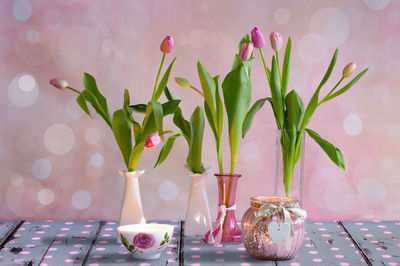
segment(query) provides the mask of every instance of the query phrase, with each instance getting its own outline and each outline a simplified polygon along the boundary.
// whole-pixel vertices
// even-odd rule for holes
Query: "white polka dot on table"
[[[321,45],[326,45],[331,48],[335,48],[339,46],[345,42],[349,34],[350,29],[350,25],[347,16],[340,9],[336,8],[324,8],[319,10],[313,14],[310,20],[309,29],[310,33],[317,35],[311,35],[315,42],[319,43]],[[320,35],[324,41],[323,43],[320,43],[321,40]]]
[[[35,103],[38,97],[39,93],[39,89],[37,83],[35,79],[31,74],[27,73],[18,73],[14,78],[9,84],[8,89],[8,95],[10,102],[19,107],[27,107]],[[21,80],[22,77],[22,82]]]
[[[52,168],[50,161],[44,158],[40,158],[36,160],[35,160],[33,164],[32,165],[32,175],[38,179],[41,180],[47,179],[50,176]]]
[[[390,0],[364,0],[364,2],[367,6],[369,8],[373,10],[381,10],[385,8],[390,2]]]
[[[76,191],[72,196],[72,198],[71,203],[74,208],[81,210],[85,209],[89,207],[91,203],[91,196],[88,191],[84,190],[78,190],[80,191]]]
[[[360,117],[356,114],[350,114],[346,116],[343,122],[343,127],[346,133],[351,136],[356,136],[360,134],[363,128],[363,123]]]
[[[43,205],[49,205],[53,203],[55,198],[54,193],[51,189],[45,188],[44,188],[40,190],[37,197],[38,197],[38,201]]]
[[[323,62],[327,56],[328,52],[327,44],[325,40],[320,34],[313,33],[302,36],[298,42],[297,49],[297,53],[300,58],[304,63],[311,64],[317,64]]]
[[[279,8],[275,10],[273,14],[274,21],[279,24],[287,24],[289,21],[291,17],[290,11],[288,9],[284,8]]]
[[[31,3],[27,0],[17,0],[14,2],[13,9],[13,17],[19,21],[24,22],[28,20],[31,17],[32,13],[32,7]]]
[[[65,154],[71,150],[75,143],[75,137],[73,132],[71,128],[64,124],[54,124],[46,129],[44,136],[44,143],[46,148],[52,153],[60,155]]]
[[[104,158],[102,154],[100,153],[93,153],[95,154],[91,155],[90,160],[91,164],[94,166],[98,167],[102,166],[104,162]]]
[[[178,195],[179,190],[175,183],[171,181],[165,181],[161,183],[158,189],[158,193],[160,198],[165,201],[170,201],[175,199]]]

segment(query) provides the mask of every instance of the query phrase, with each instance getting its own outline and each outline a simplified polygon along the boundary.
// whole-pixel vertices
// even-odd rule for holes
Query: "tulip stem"
[[[154,87],[152,96],[151,101],[154,101],[158,99],[155,99],[155,95],[157,88],[159,78],[161,70],[165,60],[166,53],[163,53],[163,56],[161,62],[156,78],[155,85]]]
[[[259,49],[262,60],[267,77],[268,81],[269,83],[270,81],[270,77],[267,66],[265,60],[262,49],[261,48]]]
[[[172,130],[166,130],[168,131],[163,131],[162,134],[175,134],[182,135],[182,133],[178,131]]]
[[[333,92],[343,80],[344,78],[343,76],[339,81],[323,99],[318,105],[318,106],[324,102],[326,101],[326,100]]]
[[[78,94],[82,93],[77,90],[71,87],[67,86],[66,88]]]
[[[276,51],[276,57],[278,70],[281,83],[282,83],[282,78],[280,66],[279,61],[279,53],[280,52]]]
[[[198,93],[204,98],[204,94],[199,90],[193,86],[192,85],[188,86]]]

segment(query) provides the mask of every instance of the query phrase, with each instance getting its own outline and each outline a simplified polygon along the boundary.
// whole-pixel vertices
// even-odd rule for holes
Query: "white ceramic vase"
[[[143,211],[141,196],[139,186],[138,178],[144,174],[145,170],[139,170],[135,171],[119,171],[119,174],[125,178],[125,189],[124,194],[121,211],[120,215],[119,226],[131,224],[145,224],[146,222]],[[122,243],[119,235],[118,237],[118,243]]]
[[[186,212],[186,216],[184,226],[184,236],[203,236],[210,228],[210,213],[207,194],[205,185],[204,180],[208,175],[207,173],[200,174],[196,174],[190,173],[191,181],[191,185],[189,195],[189,199]]]

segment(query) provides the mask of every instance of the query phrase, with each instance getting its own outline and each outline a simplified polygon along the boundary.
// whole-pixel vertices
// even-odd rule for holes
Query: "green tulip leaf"
[[[187,160],[187,164],[193,173],[200,173],[204,172],[201,161],[202,157],[202,146],[204,129],[205,125],[203,109],[199,105],[193,113],[190,119],[191,139],[190,137],[189,150]]]
[[[123,156],[125,163],[129,170],[129,160],[132,147],[131,125],[128,123],[124,113],[122,109],[119,109],[113,113],[112,125],[112,129],[116,140],[119,147]]]
[[[144,146],[145,142],[143,141],[139,142],[136,142],[136,143],[132,150],[130,154],[129,161],[129,165],[128,167],[129,171],[133,171],[135,170],[141,155],[144,149]]]
[[[141,128],[140,124],[133,119],[132,115],[132,111],[129,107],[130,101],[129,91],[126,89],[125,88],[124,97],[124,102],[123,107],[122,109],[125,115],[128,122],[132,124],[134,133],[135,139],[136,140],[141,132]]]
[[[161,150],[156,163],[154,167],[155,168],[161,164],[168,156],[173,146],[176,139],[177,138],[182,135],[178,134],[176,134],[169,137],[163,146],[163,147]]]
[[[322,138],[319,134],[314,131],[310,129],[305,129],[312,139],[314,139],[318,145],[322,148],[331,160],[340,168],[344,170],[345,170],[345,165],[343,156],[339,148],[336,147],[332,144],[326,140]]]
[[[263,106],[266,100],[268,100],[267,98],[263,98],[256,101],[247,113],[243,123],[242,136],[243,139],[250,128],[250,127],[256,114]]]
[[[251,88],[251,82],[243,64],[241,64],[238,68],[228,73],[224,80],[222,85],[225,107],[227,113],[229,132],[229,139],[231,154],[231,171],[233,174],[236,163],[242,131],[243,122],[250,105],[252,89]]]
[[[172,94],[168,88],[169,87],[165,87],[164,93],[166,97],[168,100],[169,101],[175,100],[174,99],[174,98]]]
[[[189,121],[185,120],[182,114],[182,112],[180,108],[178,107],[175,113],[173,118],[173,122],[182,132],[185,138],[188,142],[189,144],[191,137],[191,130]]]
[[[220,76],[218,75],[213,78],[216,88],[216,112],[217,112],[216,116],[217,120],[215,124],[215,127],[218,138],[220,140],[222,136],[223,124],[223,114],[224,110],[223,109],[223,105],[220,93],[220,86],[221,88],[220,80]]]
[[[176,59],[176,57],[175,57],[170,64],[164,74],[160,82],[156,91],[153,99],[152,100],[153,102],[157,101],[162,94],[167,85],[172,68],[174,63]]]
[[[286,111],[286,115],[285,128],[291,131],[296,134],[299,130],[301,125],[304,114],[304,104],[301,98],[297,93],[295,90],[293,90],[289,92],[285,98]]]
[[[210,111],[210,113],[212,116],[212,120],[214,124],[214,128],[215,127],[215,123],[219,120],[217,120],[216,103],[216,88],[214,80],[210,74],[205,67],[201,64],[200,59],[197,64],[198,73],[200,80],[201,85],[204,95],[205,101],[206,101]]]
[[[283,129],[284,119],[284,112],[283,99],[281,91],[280,80],[279,72],[276,58],[277,57],[273,56],[272,63],[271,76],[270,83],[271,93],[273,104],[274,112],[276,116],[279,127],[279,129]]]
[[[88,107],[86,103],[86,100],[83,92],[79,94],[76,100],[78,104],[82,109],[85,113],[87,113],[93,120],[93,118]]]
[[[283,64],[282,73],[282,96],[285,97],[286,95],[287,90],[289,81],[290,67],[291,46],[291,38],[289,37],[286,47]]]
[[[131,112],[139,113],[143,114],[147,113],[146,112],[147,105],[145,104],[137,104],[133,105],[130,105],[129,108]]]

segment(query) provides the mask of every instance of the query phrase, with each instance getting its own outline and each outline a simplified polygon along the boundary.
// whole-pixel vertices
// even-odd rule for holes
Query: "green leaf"
[[[133,252],[135,250],[135,246],[133,245],[129,245],[128,250],[129,248],[129,251]]]
[[[135,170],[141,155],[144,149],[144,146],[145,142],[143,141],[139,142],[137,142],[133,148],[130,154],[129,161],[129,165],[128,169],[131,171],[133,171]]]
[[[129,170],[129,159],[132,147],[132,143],[131,128],[130,124],[128,123],[124,113],[122,109],[118,109],[120,110],[115,111],[113,115],[112,124],[112,128],[115,138],[123,156],[125,163]]]
[[[163,110],[162,105],[158,102],[150,102],[151,107],[152,106],[155,122],[157,130],[162,140],[164,141],[163,128]]]
[[[326,140],[322,138],[319,134],[314,131],[310,129],[305,129],[310,136],[310,137],[314,139],[317,143],[325,152],[332,161],[340,168],[344,170],[345,169],[345,165],[343,156],[340,150],[332,144]]]
[[[300,127],[303,118],[304,112],[304,104],[302,100],[295,90],[290,91],[285,98],[286,112],[286,116],[285,127],[289,130],[294,132],[292,133],[297,133]]]
[[[80,93],[77,98],[76,100],[78,104],[82,109],[85,113],[86,113],[92,118],[93,118],[88,107],[86,103],[86,100],[84,94]]]
[[[160,242],[160,246],[162,246],[167,242],[164,240]]]
[[[268,98],[263,98],[256,101],[247,113],[243,123],[242,136],[243,139],[250,128],[256,113],[261,109],[267,99]]]
[[[181,100],[171,100],[162,104],[163,114],[163,116],[168,116],[166,115],[174,114],[178,107]]]
[[[277,63],[276,58],[277,57],[273,56],[272,63],[272,69],[270,83],[271,93],[273,104],[274,112],[276,116],[277,120],[277,124],[279,125],[279,129],[282,129],[284,122],[284,111],[283,100],[281,90],[279,72]]]
[[[108,113],[105,113],[100,105],[98,101],[94,95],[91,91],[85,89],[85,90],[80,93],[80,97],[81,97],[78,103],[82,108],[80,102],[82,102],[84,98],[86,101],[90,103],[95,110],[104,120],[110,128],[112,127],[111,123],[111,119],[109,118]],[[85,109],[84,110],[86,113]]]
[[[172,69],[174,63],[176,59],[176,57],[175,57],[170,64],[164,74],[161,80],[155,93],[155,95],[153,101],[157,101],[159,97],[160,97],[167,85],[169,79],[170,73]]]
[[[327,81],[329,78],[333,70],[336,63],[338,51],[338,49],[336,49],[329,66],[324,76],[313,95],[308,104],[306,109],[300,130],[303,131],[307,126],[318,105],[319,99],[319,94],[322,87]]]
[[[215,83],[212,77],[207,70],[202,64],[201,65],[200,59],[197,64],[198,73],[200,80],[205,99],[210,110],[210,114],[211,114],[213,119],[214,125],[215,127],[215,122],[218,121],[216,116],[216,88]]]
[[[132,110],[129,108],[130,100],[129,92],[126,88],[124,94],[124,100],[123,107],[122,109],[126,117],[127,121],[131,123],[133,127],[135,139],[136,140],[141,132],[141,128],[140,124],[133,119],[132,114]]]
[[[287,90],[289,81],[290,69],[290,65],[291,47],[291,38],[289,37],[286,47],[283,64],[282,75],[282,94],[284,98],[286,95]]]
[[[165,233],[164,238],[165,239],[167,239],[168,235],[168,233]]]
[[[191,134],[190,124],[189,121],[185,120],[182,114],[182,112],[180,108],[178,107],[175,113],[173,118],[173,122],[182,132],[188,143],[190,142]]]
[[[98,109],[101,110],[103,118],[105,119],[107,123],[111,124],[111,117],[108,110],[107,101],[105,97],[99,92],[95,79],[93,76],[85,72],[83,77],[83,81],[85,89],[91,92],[97,100],[99,104]]]
[[[165,87],[164,92],[165,95],[168,100],[169,101],[175,100],[174,99],[174,98],[172,94],[168,88],[169,87]]]
[[[187,160],[187,164],[193,173],[203,173],[204,171],[201,160],[202,158],[202,145],[204,129],[205,124],[204,117],[203,109],[199,106],[197,106],[192,115],[190,119],[191,139],[190,137],[189,150]]]
[[[214,135],[215,139],[218,140],[218,136],[219,136],[214,124],[215,124],[213,120],[213,115],[212,117],[211,111],[206,101],[204,101],[204,108],[206,116],[207,119]]]
[[[218,75],[213,78],[216,88],[216,112],[217,112],[216,116],[217,120],[215,126],[215,127],[217,131],[218,138],[221,139],[223,127],[223,113],[224,115],[223,105],[220,93],[220,85],[221,87],[220,76]]]
[[[154,167],[155,168],[161,164],[168,156],[173,146],[176,139],[177,138],[182,135],[178,134],[175,134],[177,135],[173,135],[168,138],[163,147],[161,150],[156,163]]]
[[[129,108],[131,112],[133,112],[145,114],[146,112],[147,105],[145,104],[137,104],[135,105],[130,105]]]
[[[236,163],[242,131],[243,122],[250,105],[252,91],[251,86],[251,82],[242,63],[238,68],[230,72],[225,78],[222,85],[225,107],[227,113],[229,130],[229,138],[231,154],[231,172],[233,173]]]
[[[342,88],[328,97],[323,101],[325,102],[330,100],[342,94],[351,88],[363,75],[367,72],[369,68],[366,68],[360,73],[352,80],[348,83]]]
[[[125,237],[121,234],[120,233],[121,241],[125,247],[129,249],[129,243],[126,238],[127,237]]]

